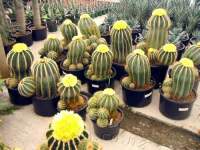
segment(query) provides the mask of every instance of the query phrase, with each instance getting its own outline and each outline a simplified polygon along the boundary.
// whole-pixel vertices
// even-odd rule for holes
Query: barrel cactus
[[[60,108],[59,105],[58,105],[58,109],[61,110],[65,109],[69,109],[71,110],[76,109],[76,106],[81,106],[85,104],[85,102],[82,96],[80,95],[81,83],[77,78],[77,77],[71,74],[68,74],[63,77],[62,76],[58,84],[58,92],[60,96],[60,101],[63,101],[61,102],[66,104],[64,105],[63,103]]]
[[[31,77],[26,77],[21,80],[18,85],[18,90],[20,94],[21,95],[25,97],[30,97],[34,96],[36,91],[36,87],[34,78],[30,76]]]
[[[110,76],[112,76],[112,71],[111,66],[112,68],[113,55],[112,51],[109,50],[108,46],[104,44],[100,44],[97,48],[93,53],[92,55],[92,59],[91,64],[87,72],[88,77],[92,79],[93,80],[102,80],[108,78]]]
[[[33,55],[29,48],[28,48],[26,44],[22,43],[18,43],[16,44],[15,44],[10,52],[8,53],[7,58],[7,62],[10,68],[12,77],[15,78],[20,81],[22,79],[30,74],[30,68],[33,61]]]
[[[88,103],[88,107],[87,111],[91,120],[96,120],[96,122],[98,126],[103,128],[109,126],[115,118],[112,117],[115,116],[120,105],[120,99],[118,95],[116,94],[114,90],[110,88],[107,88],[103,90],[105,91],[101,91],[97,92],[89,99]]]
[[[127,67],[126,71],[127,70],[129,76],[122,79],[122,85],[126,86],[126,87],[139,89],[143,88],[151,83],[150,81],[151,76],[150,65],[148,58],[145,54],[141,49],[137,49],[135,50],[127,56],[126,63]]]
[[[63,63],[63,67],[68,70],[79,70],[84,68],[84,65],[87,65],[89,62],[90,55],[89,54],[86,50],[86,44],[84,40],[83,40],[81,36],[74,36],[68,47],[69,48],[67,56],[67,60],[66,58]]]
[[[158,62],[163,65],[167,65],[167,66],[171,65],[175,62],[177,57],[177,53],[176,46],[173,44],[165,44],[165,45],[161,47],[161,48],[158,52]]]
[[[126,58],[126,57],[132,50],[132,41],[131,30],[127,23],[125,21],[121,20],[116,22],[115,22],[111,30],[111,50],[113,51],[114,57],[114,62],[120,64],[125,64]]]
[[[97,25],[94,21],[90,16],[89,14],[82,14],[80,17],[80,19],[78,23],[78,27],[79,27],[81,33],[87,37],[87,38],[91,36],[91,35],[95,35],[99,38],[101,37],[100,32],[100,31]]]
[[[45,57],[43,58],[41,58],[35,62],[32,66],[32,74],[35,80],[36,84],[36,96],[49,99],[53,98],[57,96],[57,83],[59,79],[60,76],[58,67],[55,61],[49,58]]]
[[[46,133],[47,143],[48,150],[53,150],[57,149],[62,150],[60,149],[67,150],[77,150],[78,148],[79,143],[83,140],[87,140],[89,136],[87,131],[86,131],[84,122],[80,116],[70,111],[61,111],[61,112],[55,115],[52,122],[49,127],[48,131]]]
[[[66,47],[71,41],[73,37],[78,35],[78,31],[76,25],[74,23],[73,24],[71,20],[67,19],[62,23],[62,24],[60,28],[61,34],[62,32],[62,36],[64,37],[63,43],[64,41],[63,46],[64,47]]]
[[[148,48],[153,48],[158,49],[166,43],[168,39],[168,31],[171,25],[171,22],[166,10],[161,8],[159,8],[154,10],[149,20],[148,19],[147,27],[148,31],[146,39],[147,44]]]
[[[53,51],[55,52],[54,55],[58,54],[57,55],[57,57],[61,55],[62,51],[62,47],[60,42],[58,38],[53,34],[49,34],[51,35],[48,35],[47,40],[45,41],[43,49],[42,48],[39,52],[39,54],[43,56],[48,56],[46,57],[51,56],[52,56],[52,54],[48,54]]]
[[[196,66],[200,65],[200,42],[195,45],[190,46],[184,53],[182,57],[184,57],[188,58],[192,60],[195,66]]]
[[[148,51],[147,55],[149,59],[150,64],[153,65],[158,63],[158,50],[153,48],[149,48]]]
[[[88,140],[82,140],[79,145],[78,148],[78,150],[103,150],[102,146],[98,143],[94,141]]]

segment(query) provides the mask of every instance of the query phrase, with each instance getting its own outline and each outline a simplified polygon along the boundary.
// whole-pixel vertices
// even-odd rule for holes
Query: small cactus
[[[170,78],[166,78],[163,83],[162,86],[162,90],[164,94],[165,97],[170,98],[171,98],[172,88],[172,79]]]
[[[18,86],[18,82],[20,82],[15,78],[7,78],[5,81],[6,86],[10,89],[16,88]]]
[[[104,119],[108,119],[109,117],[109,111],[105,108],[101,107],[103,108],[99,108],[97,112],[98,119],[99,118]]]
[[[86,44],[84,40],[79,36],[74,36],[68,47],[69,49],[67,56],[67,60],[66,58],[63,63],[64,68],[66,68],[68,70],[80,70],[84,68],[84,65],[87,65],[89,63],[89,59],[90,55],[89,54],[86,50]]]
[[[98,118],[96,123],[97,123],[98,126],[102,128],[104,128],[108,126],[109,124],[109,123],[108,119],[106,119]]]
[[[159,9],[155,9],[152,13],[152,15],[148,21],[147,26],[148,31],[146,39],[147,44],[148,48],[151,48],[158,49],[166,43],[168,39],[168,31],[171,25],[171,22],[166,10],[161,8],[157,8]]]
[[[167,66],[171,65],[175,62],[177,57],[177,53],[176,46],[173,44],[165,44],[158,52],[158,62],[163,65],[167,65]]]
[[[85,140],[81,141],[78,147],[78,150],[103,150],[102,146],[98,143],[90,140]]]
[[[88,77],[92,79],[93,80],[101,80],[106,79],[111,76],[112,76],[112,68],[111,70],[112,65],[113,55],[112,51],[110,51],[107,45],[102,44],[101,43],[93,53],[92,56],[92,61],[90,66],[87,72]]]
[[[82,14],[80,17],[80,19],[78,23],[78,26],[80,30],[80,32],[88,38],[89,37],[92,35],[94,35],[98,37],[99,39],[101,35],[100,36],[100,31],[97,25],[94,21],[89,15],[90,14]]]
[[[18,90],[20,94],[21,95],[25,97],[30,97],[34,96],[36,92],[36,88],[35,81],[33,77],[27,77],[23,78],[19,83],[18,86]]]
[[[76,25],[74,23],[73,24],[71,20],[67,19],[62,23],[62,24],[60,28],[60,30],[62,34],[62,35],[64,38],[64,43],[63,47],[67,47],[67,45],[71,42],[73,37],[78,35],[78,31]]]
[[[113,51],[114,57],[114,62],[120,64],[125,64],[126,58],[126,57],[132,50],[132,41],[131,30],[127,23],[125,21],[121,20],[116,22],[115,22],[111,30],[111,50]]]
[[[28,48],[26,44],[22,43],[18,43],[16,44],[15,44],[10,52],[8,53],[7,58],[7,62],[11,70],[11,74],[13,78],[15,78],[20,81],[22,79],[30,74],[30,68],[32,64],[33,60],[33,55],[29,48]]]
[[[91,120],[96,120],[96,119],[98,116],[98,109],[94,108],[92,108],[88,110],[88,116],[89,116]]]
[[[150,64],[152,64],[153,65],[158,63],[158,50],[153,48],[149,48],[148,51],[147,55],[149,59]]]
[[[149,61],[147,57],[141,49],[137,49],[135,50],[127,56],[126,63],[127,61],[127,69],[129,76],[129,83],[131,79],[131,84],[130,82],[129,87],[132,86],[130,87],[134,86],[136,88],[144,88],[144,86],[150,84],[151,73],[150,69],[150,65]],[[127,86],[127,80],[124,84],[124,80],[122,80],[122,84],[125,86]]]

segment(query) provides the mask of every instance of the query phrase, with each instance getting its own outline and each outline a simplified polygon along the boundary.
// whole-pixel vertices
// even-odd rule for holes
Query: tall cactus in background
[[[178,99],[186,97],[191,93],[194,85],[195,79],[194,66],[193,61],[187,58],[182,58],[179,63],[176,64],[172,69],[172,96],[173,96]]]
[[[34,26],[36,29],[40,29],[41,27],[41,21],[40,12],[40,8],[38,0],[32,0],[33,15],[33,20]]]
[[[182,57],[188,58],[192,60],[195,66],[196,66],[200,65],[200,42],[198,43],[196,44],[198,45],[193,45],[188,48],[184,53]]]
[[[96,35],[99,39],[101,37],[100,32],[100,31],[97,25],[94,21],[89,15],[90,14],[82,14],[80,17],[80,19],[78,23],[78,26],[80,30],[80,32],[88,38],[92,35]]]
[[[93,51],[92,57],[92,61],[90,66],[87,72],[87,75],[93,80],[102,80],[107,78],[112,75],[111,72],[112,74],[111,66],[112,68],[113,55],[112,51],[109,50],[108,46],[104,44],[100,44],[94,52]]]
[[[35,80],[36,84],[36,96],[44,98],[49,98],[47,99],[53,98],[57,96],[57,83],[59,79],[60,76],[58,67],[55,61],[51,59],[45,57],[36,61],[32,66],[32,74]]]
[[[168,66],[173,64],[176,60],[177,56],[177,52],[176,47],[174,44],[165,44],[158,52],[158,62],[163,65],[168,65]]]
[[[153,48],[158,49],[166,43],[168,38],[168,31],[171,25],[171,22],[169,17],[165,9],[159,8],[160,9],[155,9],[152,14],[152,15],[148,21],[147,26],[148,31],[146,39],[147,44],[148,48]]]
[[[76,25],[72,23],[72,21],[68,19],[66,19],[62,24],[60,30],[61,31],[63,38],[64,36],[64,40],[63,43],[64,41],[63,47],[65,47],[71,42],[73,37],[78,35],[78,31]]]
[[[28,48],[26,44],[22,43],[19,43],[15,44],[10,52],[8,53],[7,58],[8,65],[9,65],[11,70],[12,76],[13,77],[20,81],[22,79],[30,74],[30,68],[33,61],[33,55],[29,48]]]
[[[122,84],[125,86],[131,87],[134,88],[144,88],[144,86],[150,84],[151,73],[150,68],[150,64],[148,58],[141,49],[137,49],[133,51],[133,52],[128,55],[126,61],[127,69],[126,69],[129,75],[130,76],[126,77],[122,80]]]
[[[74,36],[68,47],[69,49],[67,56],[67,60],[66,58],[64,62],[63,61],[63,66],[67,69],[72,70],[83,69],[84,65],[87,65],[89,62],[89,58],[90,56],[88,52],[86,52],[86,44],[84,40],[83,40],[81,36]]]
[[[125,21],[121,20],[116,22],[115,22],[112,28],[111,33],[111,50],[113,51],[114,57],[114,62],[120,64],[125,64],[126,58],[126,57],[132,50],[132,41],[131,30],[127,23]]]

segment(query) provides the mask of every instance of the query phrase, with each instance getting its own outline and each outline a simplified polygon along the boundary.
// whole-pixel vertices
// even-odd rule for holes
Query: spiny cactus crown
[[[170,43],[169,44],[165,44],[163,47],[163,50],[166,52],[176,52],[176,46],[174,44]]]
[[[65,87],[73,87],[77,84],[78,80],[77,77],[71,74],[68,74],[64,76],[61,81]]]
[[[153,16],[163,16],[167,15],[167,11],[166,10],[162,8],[157,8],[159,9],[155,9],[152,13]]]
[[[121,30],[126,29],[128,28],[128,24],[123,20],[118,20],[120,21],[116,21],[113,26],[113,29],[117,30]]]
[[[80,19],[89,18],[91,18],[89,14],[82,14],[80,17]]]
[[[14,46],[13,44],[12,51],[17,53],[28,50],[29,49],[26,44],[22,43],[16,43]]]

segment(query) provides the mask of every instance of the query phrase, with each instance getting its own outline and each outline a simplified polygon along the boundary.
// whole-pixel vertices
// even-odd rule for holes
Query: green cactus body
[[[176,47],[174,44],[165,44],[158,52],[158,60],[160,64],[164,65],[168,65],[168,66],[173,64],[176,60],[177,56],[177,52]]]
[[[33,61],[33,55],[29,48],[24,44],[22,43],[19,43],[15,44],[10,52],[8,53],[7,58],[7,62],[11,70],[12,76],[13,77],[20,81],[22,79],[30,74],[30,68]]]
[[[152,64],[153,65],[158,63],[158,50],[153,48],[149,48],[148,50],[148,54],[147,55],[149,59],[150,64]]]
[[[126,57],[132,50],[132,41],[131,30],[127,23],[126,22],[121,20],[122,21],[117,21],[113,26],[111,32],[111,50],[113,51],[114,57],[114,62],[120,64],[125,64],[126,58]]]
[[[92,35],[96,35],[99,39],[101,37],[99,28],[98,27],[92,18],[87,14],[82,14],[80,17],[80,19],[78,23],[78,26],[80,30],[80,32],[88,38]]]
[[[64,38],[65,46],[67,46],[71,41],[73,37],[78,35],[78,31],[75,24],[73,24],[71,20],[67,19],[62,23],[60,30]]]
[[[99,108],[97,112],[98,119],[99,118],[104,119],[108,119],[109,117],[109,111],[105,108]]]
[[[151,48],[158,49],[166,43],[168,38],[168,31],[171,25],[171,22],[169,16],[167,14],[166,10],[159,8],[160,9],[155,9],[152,14],[152,15],[148,21],[147,25],[148,31],[146,39],[147,44],[148,48]]]
[[[56,36],[52,34],[48,35],[47,39],[44,44],[43,53],[42,51],[41,55],[44,54],[46,55],[44,56],[47,56],[49,52],[54,51],[58,54],[58,56],[60,55],[62,51],[61,44],[58,38],[56,38]]]
[[[20,94],[21,95],[25,97],[30,97],[35,95],[36,89],[35,81],[33,77],[27,77],[23,78],[19,83],[18,86],[18,90]]]
[[[98,109],[94,108],[92,108],[88,110],[88,116],[89,116],[91,120],[96,120],[96,119],[98,115]]]
[[[176,64],[172,69],[172,95],[176,98],[178,99],[186,97],[192,92],[193,87],[195,80],[195,75],[193,70],[194,66],[193,61],[187,58],[182,58],[179,63]]]
[[[60,76],[58,67],[55,61],[51,59],[45,57],[36,61],[32,66],[32,74],[36,82],[36,96],[37,96],[50,99],[51,98],[53,98],[57,96],[57,83],[59,79]]]
[[[93,80],[97,79],[101,80],[104,79],[109,78],[107,77],[111,76],[111,71],[112,73],[111,66],[112,68],[113,55],[112,51],[110,51],[107,45],[102,44],[101,43],[93,53],[92,56],[92,60],[91,65],[92,67],[88,69],[88,72],[92,72],[90,74],[90,78],[95,79]]]
[[[147,57],[141,49],[137,49],[135,50],[127,56],[126,63],[127,61],[128,68],[127,68],[129,76],[132,82],[135,84],[136,88],[143,88],[145,85],[150,83],[151,73],[150,69],[150,65],[149,61]]]
[[[196,66],[200,65],[200,42],[198,43],[196,44],[198,45],[193,45],[188,48],[184,53],[182,57],[188,58],[192,60],[193,61],[195,66]]]
[[[102,146],[96,142],[89,140],[85,140],[81,141],[78,147],[78,150],[102,150]]]
[[[104,128],[108,126],[109,124],[109,123],[108,119],[106,119],[98,118],[96,123],[97,123],[98,126],[102,128]]]

